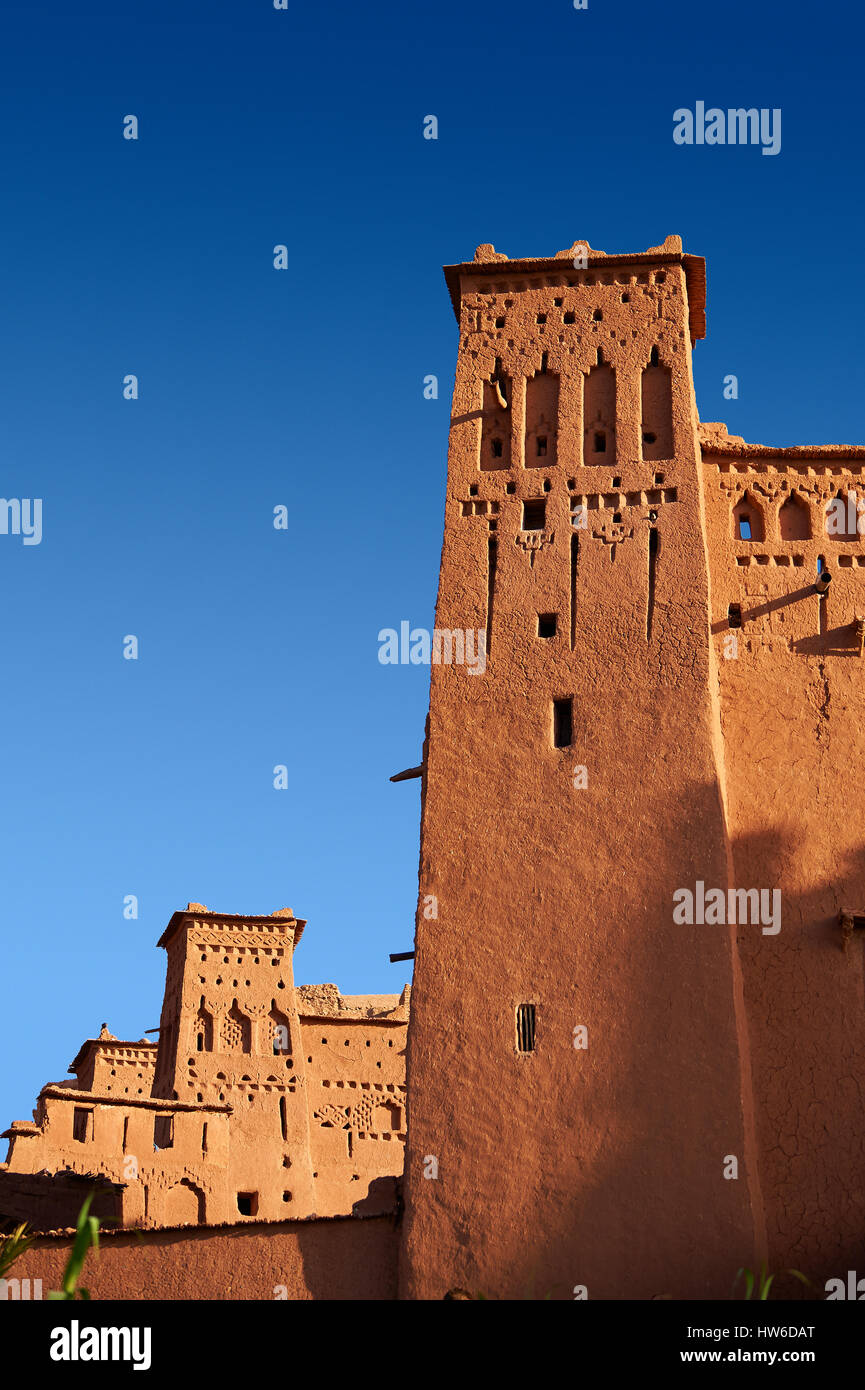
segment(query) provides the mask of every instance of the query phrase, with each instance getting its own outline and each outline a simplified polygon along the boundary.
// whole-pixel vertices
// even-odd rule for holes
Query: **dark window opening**
[[[516,490],[516,484],[513,482],[508,482],[506,485],[506,494],[514,494]]]
[[[554,300],[554,306],[561,306],[563,302],[562,298],[556,297]]]
[[[478,496],[479,488],[477,484],[471,484],[470,487],[470,496]]]
[[[621,486],[621,476],[613,476],[611,485],[616,488]]]
[[[505,325],[505,317],[498,317],[495,321],[495,326],[498,328],[503,328]]]
[[[602,311],[600,309],[596,309],[593,314],[593,320],[597,322],[602,321],[603,317]]]
[[[536,1022],[536,1005],[528,1003],[517,1005],[516,1014],[516,1041],[517,1051],[523,1053],[533,1052],[535,1048]]]
[[[576,319],[575,313],[573,311],[569,311],[564,314],[563,319],[564,324],[571,324],[575,323]]]
[[[541,357],[540,370],[540,374],[547,374],[548,364],[548,353],[544,352]]]
[[[742,620],[741,605],[736,603],[731,603],[728,608],[728,624],[731,629],[738,629],[742,627]]]
[[[570,746],[572,742],[572,699],[553,700],[553,743],[556,748],[565,748]]]
[[[545,324],[547,320],[547,317],[545,313],[539,313],[537,316],[537,324]]]
[[[536,442],[536,453],[539,458],[547,455],[547,437],[538,436]]]
[[[598,453],[602,452],[606,452],[606,434],[602,431],[596,431],[594,434],[594,452]]]
[[[287,1122],[286,1099],[283,1095],[279,1101],[279,1110],[281,1137],[284,1143],[287,1139]]]
[[[88,1109],[74,1108],[73,1115],[73,1140],[82,1143],[86,1142],[93,1137],[93,1110]]]
[[[258,1206],[258,1194],[255,1192],[237,1192],[237,1208],[240,1215],[245,1216],[253,1216],[257,1214]]]
[[[660,472],[654,474],[654,484],[663,484],[665,477],[664,473]]]
[[[655,366],[659,365],[659,352],[657,346],[652,347],[650,359],[650,365]]]
[[[654,444],[656,441],[656,433],[645,431],[642,436],[644,444]]]
[[[172,1114],[158,1115],[154,1118],[154,1135],[153,1142],[155,1150],[172,1148],[174,1143],[174,1118]]]
[[[551,638],[556,635],[557,625],[557,614],[538,614],[538,638]]]
[[[491,441],[491,452],[493,457],[498,458],[503,457],[503,441],[498,438],[493,438]]]
[[[523,515],[522,530],[543,530],[545,526],[546,504],[546,499],[535,499],[523,501]]]
[[[630,294],[626,292],[621,295],[621,302],[626,303],[630,302]]]
[[[615,512],[613,515],[613,523],[620,523],[622,519],[622,512]]]

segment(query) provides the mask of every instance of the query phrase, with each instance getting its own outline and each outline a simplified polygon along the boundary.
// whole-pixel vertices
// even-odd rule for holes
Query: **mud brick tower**
[[[853,1195],[865,1124],[861,1095],[843,1080],[864,1063],[862,962],[841,950],[839,908],[865,900],[861,850],[855,829],[819,827],[817,786],[843,804],[842,767],[831,769],[829,670],[838,682],[831,715],[861,758],[862,636],[862,540],[826,538],[822,502],[861,476],[863,450],[755,448],[697,420],[691,349],[704,332],[705,266],[673,237],[643,254],[608,256],[578,244],[550,259],[510,261],[489,246],[445,271],[460,329],[449,448],[445,525],[436,628],[486,631],[486,672],[433,664],[422,792],[421,889],[407,1067],[410,1103],[401,1276],[403,1296],[439,1298],[454,1285],[491,1296],[571,1297],[583,1285],[591,1298],[728,1297],[736,1268],[768,1253],[773,1268],[794,1261],[814,1276],[857,1249],[865,1224]],[[754,925],[679,925],[673,919],[673,893],[696,886],[780,888],[789,910],[777,937]],[[838,571],[831,597],[815,595],[818,563]],[[807,781],[790,772],[788,739]],[[741,646],[736,661],[724,645],[734,631]],[[767,827],[797,823],[793,839]]]

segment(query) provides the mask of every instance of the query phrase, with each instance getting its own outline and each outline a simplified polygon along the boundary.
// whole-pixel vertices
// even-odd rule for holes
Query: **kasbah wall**
[[[74,1208],[85,1172],[102,1174],[101,1202],[143,1233],[110,1235],[99,1297],[208,1296],[273,1297],[257,1276],[228,1280],[232,1249],[278,1249],[288,1296],[439,1299],[456,1286],[487,1297],[726,1298],[740,1264],[801,1268],[818,1286],[861,1265],[865,1220],[863,1141],[865,860],[857,817],[864,739],[865,548],[857,523],[865,448],[754,446],[698,420],[690,353],[705,330],[705,264],[671,237],[643,253],[610,256],[578,243],[551,258],[511,261],[488,245],[445,273],[460,327],[436,629],[484,634],[486,668],[434,661],[421,783],[422,827],[414,986],[409,998],[344,999],[333,986],[295,989],[290,969],[297,918],[223,918],[192,905],[167,928],[168,978],[158,1046],[91,1039],[76,1059],[77,1082],[44,1088],[33,1124],[12,1126],[10,1162],[0,1172],[0,1211],[55,1220]],[[52,1236],[20,1262],[22,1276],[59,1260],[66,1237]],[[135,1073],[142,1099],[132,1104],[113,1077]],[[124,1176],[123,1155],[138,1151],[138,1176]],[[154,1151],[150,1126],[175,1146]]]

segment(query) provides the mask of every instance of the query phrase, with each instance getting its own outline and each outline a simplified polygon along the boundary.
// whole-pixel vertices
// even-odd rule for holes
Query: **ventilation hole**
[[[728,624],[731,629],[738,629],[742,627],[742,620],[741,605],[736,603],[731,603],[728,608]]]
[[[603,314],[600,309],[596,309],[593,314],[593,321],[599,322],[603,320]]]
[[[498,317],[495,321],[495,328],[501,328],[505,327],[505,317]]]
[[[551,482],[549,479],[545,479],[543,485],[544,491],[549,492],[551,489]]]
[[[621,295],[621,303],[630,303],[630,294],[626,292]]]
[[[469,490],[471,496],[478,496],[479,488],[477,484],[471,484]]]
[[[553,613],[538,614],[538,637],[546,639],[552,638],[556,635],[557,625],[557,615]]]
[[[613,476],[611,486],[618,489],[621,485],[621,476]]]
[[[531,499],[523,502],[522,530],[543,530],[545,526],[546,504],[546,499]]]
[[[574,324],[576,320],[575,312],[569,311],[564,314],[563,319],[564,324]]]
[[[539,313],[536,320],[538,324],[545,324],[547,320],[547,315],[544,313]]]
[[[508,482],[506,485],[506,493],[511,495],[515,493],[516,489],[516,484],[513,482]]]

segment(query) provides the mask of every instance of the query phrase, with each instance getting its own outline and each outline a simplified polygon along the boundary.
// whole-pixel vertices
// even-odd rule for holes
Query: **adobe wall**
[[[438,918],[419,916],[408,1052],[410,1112],[401,1288],[405,1296],[438,1298],[454,1284],[492,1296],[572,1297],[579,1284],[594,1298],[727,1296],[736,1267],[760,1245],[743,1017],[731,932],[684,928],[673,923],[673,892],[702,878],[726,888],[730,870],[725,833],[696,411],[689,367],[697,275],[674,240],[633,259],[591,253],[587,272],[572,269],[572,250],[551,261],[513,263],[481,247],[475,264],[450,269],[461,320],[436,627],[488,630],[487,667],[482,676],[457,665],[432,665],[429,736],[424,775],[420,894],[437,897]],[[528,1056],[517,1049],[515,1011],[526,1000],[536,1005],[537,1043]],[[570,700],[575,722],[570,747],[555,747],[553,701]],[[559,415],[553,416],[553,390],[532,391],[531,382],[555,376]],[[723,1181],[727,1154],[742,1161],[741,1181]],[[556,614],[556,635],[542,640],[537,619]],[[577,1025],[588,1027],[588,1050],[573,1047]],[[668,407],[661,410],[656,368],[665,376]],[[525,504],[543,504],[541,523]],[[581,505],[588,525],[573,524]]]
[[[704,453],[714,641],[717,649],[731,839],[736,881],[742,887],[778,887],[781,892],[781,931],[775,936],[749,926],[738,928],[751,1042],[760,1163],[772,1269],[794,1266],[819,1283],[861,1263],[864,1233],[862,1176],[865,1165],[865,987],[862,940],[856,936],[845,953],[838,921],[840,908],[865,906],[865,853],[862,842],[862,770],[865,765],[865,663],[854,619],[865,612],[865,543],[855,532],[847,540],[826,534],[826,506],[839,491],[865,497],[865,449],[757,449],[727,437],[713,454],[709,432]],[[754,540],[739,539],[734,520],[743,503],[751,508]],[[834,576],[824,600],[813,593],[819,556]],[[741,628],[730,628],[730,604],[739,605]],[[734,656],[724,655],[735,632]]]
[[[97,1300],[262,1299],[388,1300],[396,1298],[397,1234],[393,1217],[302,1221],[244,1226],[101,1234],[99,1255],[88,1254],[82,1283]],[[73,1238],[67,1234],[38,1238],[36,1245],[17,1261],[9,1277],[42,1279],[43,1299],[51,1289],[59,1289]]]

